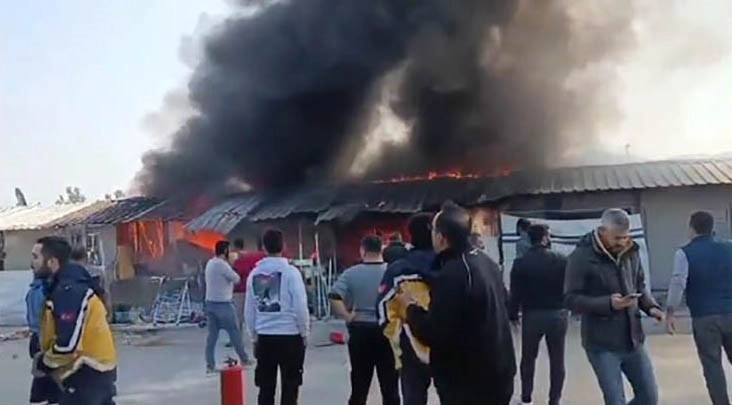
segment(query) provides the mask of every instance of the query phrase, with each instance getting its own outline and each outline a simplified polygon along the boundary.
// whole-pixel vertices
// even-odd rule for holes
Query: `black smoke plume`
[[[456,170],[487,173],[506,166],[524,168],[558,163],[566,149],[594,143],[593,125],[611,116],[599,114],[614,111],[607,90],[611,74],[599,76],[588,73],[598,64],[617,54],[628,42],[632,17],[630,1],[571,2],[555,0],[291,0],[259,3],[259,9],[252,15],[235,14],[219,25],[206,41],[202,59],[189,82],[189,99],[196,113],[174,134],[169,148],[148,153],[136,181],[145,194],[166,197],[205,193],[235,179],[260,189],[342,179],[365,149],[366,142],[381,142],[365,135],[374,127],[375,108],[383,103],[385,90],[393,93],[386,106],[409,127],[405,142],[383,142],[366,162],[362,177],[377,178]],[[385,85],[388,74],[397,78]]]

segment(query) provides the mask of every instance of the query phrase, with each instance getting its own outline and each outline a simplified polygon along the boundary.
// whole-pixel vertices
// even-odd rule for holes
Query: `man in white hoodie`
[[[245,303],[245,318],[255,345],[255,355],[257,362],[255,373],[255,383],[259,390],[258,405],[274,405],[278,368],[281,374],[281,405],[297,405],[299,391],[302,381],[303,367],[309,329],[309,315],[305,285],[300,271],[289,264],[282,254],[284,247],[284,239],[281,231],[272,229],[265,231],[262,237],[262,244],[267,256],[259,262],[247,279]]]

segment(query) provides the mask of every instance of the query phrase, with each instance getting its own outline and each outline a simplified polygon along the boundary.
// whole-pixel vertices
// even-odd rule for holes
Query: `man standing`
[[[207,262],[205,269],[205,311],[207,319],[208,331],[205,353],[207,373],[214,373],[216,369],[215,356],[215,348],[218,341],[219,333],[222,329],[226,331],[242,364],[246,365],[250,364],[250,360],[244,348],[241,332],[238,326],[237,318],[232,300],[234,285],[240,282],[239,276],[231,267],[228,262],[229,254],[229,241],[218,241],[215,245],[215,256]]]
[[[47,300],[40,327],[40,351],[34,358],[33,374],[36,378],[51,375],[63,388],[59,405],[113,405],[116,392],[116,350],[113,336],[106,317],[106,311],[88,272],[80,266],[70,263],[71,247],[65,239],[58,237],[46,237],[38,240],[33,250],[34,257],[41,257],[40,268],[41,274],[50,275],[51,282],[47,294]]]
[[[395,368],[394,359],[389,342],[379,327],[376,311],[376,304],[378,300],[379,288],[386,266],[382,258],[382,240],[377,236],[365,236],[361,242],[360,252],[363,262],[344,271],[333,286],[329,294],[333,310],[346,321],[349,333],[348,348],[351,370],[351,395],[348,405],[365,405],[375,368],[377,373],[382,396],[382,405],[398,405],[400,402],[398,390],[398,374]]]
[[[535,366],[541,340],[545,338],[550,362],[550,382],[549,405],[559,405],[565,377],[565,341],[568,325],[568,313],[563,308],[563,295],[565,268],[567,261],[566,257],[550,250],[550,241],[549,228],[545,225],[534,224],[529,227],[528,234],[532,247],[525,255],[514,261],[511,273],[511,294],[509,315],[512,322],[518,322],[519,308],[522,313],[521,341],[522,345],[522,353],[520,366],[522,386],[521,400],[523,404],[532,404]]]
[[[83,246],[73,246],[71,252],[70,261],[84,268],[89,273],[99,292],[99,296],[102,300],[108,313],[108,321],[111,317],[112,305],[110,295],[110,283],[109,283],[103,268],[98,266],[88,266],[88,256],[86,248]]]
[[[509,405],[513,391],[513,379],[516,371],[515,358],[510,327],[507,314],[505,290],[498,265],[483,253],[471,248],[469,241],[471,223],[468,211],[448,202],[435,217],[432,224],[432,240],[437,256],[434,267],[436,275],[431,285],[429,310],[423,310],[409,294],[402,294],[407,316],[407,322],[415,337],[430,347],[430,366],[440,400],[443,405],[481,405],[486,404]]]
[[[404,258],[396,261],[388,266],[381,282],[380,306],[387,306],[386,295],[394,288],[399,288],[399,282],[420,283],[426,292],[431,268],[435,255],[432,244],[430,227],[432,219],[430,214],[422,213],[414,216],[409,220],[408,229],[411,243],[413,247]],[[401,364],[400,375],[403,401],[403,405],[426,405],[428,400],[428,389],[432,380],[428,364],[417,355],[415,344],[407,331],[403,327],[399,335],[399,344],[395,352],[401,352]],[[379,323],[385,327],[385,334],[389,329],[388,309],[379,311]]]
[[[389,264],[397,260],[403,258],[407,254],[408,250],[402,239],[400,232],[396,232],[390,236],[387,246],[383,250],[383,259],[385,263]]]
[[[32,256],[31,265],[33,272],[33,280],[27,293],[25,298],[27,311],[26,314],[27,324],[31,333],[29,343],[29,353],[32,360],[41,350],[40,337],[40,327],[43,314],[45,310],[47,290],[50,283],[49,278],[51,276],[43,271],[43,258],[40,245],[35,245],[31,253]],[[37,378],[33,378],[31,386],[30,403],[39,405],[44,404],[58,404],[61,394],[60,388],[50,375],[45,375]]]
[[[266,256],[261,247],[261,240],[257,244],[258,250],[254,252],[246,252],[244,249],[244,241],[241,239],[234,239],[234,246],[237,251],[237,258],[233,265],[234,269],[240,278],[240,282],[234,286],[234,301],[236,312],[238,319],[238,325],[244,337],[245,326],[244,310],[246,287],[248,277],[251,272],[256,266],[258,262]]]
[[[694,339],[703,370],[708,392],[713,405],[730,405],[721,356],[721,348],[725,351],[728,359],[732,359],[732,243],[716,241],[713,237],[714,219],[708,212],[695,212],[690,219],[690,227],[691,241],[676,252],[672,279],[670,284],[667,305],[669,332],[674,333],[676,329],[675,320],[675,310],[680,306],[683,293],[686,289],[687,304],[691,314]]]
[[[652,363],[644,347],[644,336],[639,309],[659,321],[663,320],[664,314],[647,290],[637,245],[630,237],[630,220],[628,214],[620,209],[608,209],[602,215],[600,226],[594,231],[584,236],[568,259],[565,281],[565,302],[570,309],[582,314],[582,340],[586,353],[596,375],[606,405],[626,404],[623,386],[622,373],[626,376],[632,386],[634,394],[633,404],[654,405],[658,403],[658,392]]]
[[[531,249],[531,244],[529,240],[528,234],[528,230],[532,223],[527,219],[521,217],[517,222],[516,228],[516,232],[519,237],[516,246],[516,253],[515,258],[517,259],[523,256],[527,252]]]
[[[299,388],[302,384],[304,360],[309,330],[309,316],[306,291],[303,279],[299,270],[288,263],[287,259],[282,256],[284,248],[284,237],[280,230],[266,230],[262,237],[262,244],[268,256],[259,261],[256,267],[248,277],[245,302],[245,318],[254,341],[257,364],[255,371],[255,383],[259,388],[258,405],[274,405],[278,368],[281,376],[281,405],[294,405],[298,403]]]

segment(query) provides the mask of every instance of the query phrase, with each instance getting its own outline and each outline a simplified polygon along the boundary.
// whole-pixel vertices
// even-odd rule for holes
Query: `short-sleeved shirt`
[[[363,263],[354,266],[344,271],[333,286],[330,292],[330,297],[337,297],[343,300],[348,308],[356,313],[353,322],[378,324],[378,319],[376,309],[379,296],[379,289],[382,278],[386,269],[386,263]]]

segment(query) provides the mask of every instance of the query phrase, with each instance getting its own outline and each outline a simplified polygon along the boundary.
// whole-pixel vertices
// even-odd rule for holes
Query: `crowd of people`
[[[328,294],[334,312],[348,324],[351,394],[348,405],[365,405],[375,370],[384,405],[426,405],[429,386],[434,385],[442,405],[510,404],[513,399],[516,364],[512,328],[521,329],[520,404],[532,404],[535,365],[542,339],[546,341],[550,365],[549,405],[560,404],[565,378],[565,340],[571,311],[581,316],[582,344],[606,404],[658,405],[658,389],[650,356],[646,350],[641,313],[664,322],[671,333],[676,332],[676,314],[685,293],[692,320],[693,334],[712,404],[729,404],[721,351],[732,361],[732,244],[714,239],[712,215],[702,211],[690,216],[690,242],[676,252],[672,279],[664,311],[648,291],[638,247],[630,236],[630,218],[624,210],[610,208],[603,213],[598,227],[583,237],[569,257],[551,250],[551,229],[522,219],[517,226],[520,237],[507,291],[499,265],[485,254],[473,232],[469,212],[449,202],[436,215],[417,214],[408,221],[409,245],[394,237],[386,247],[378,236],[365,236],[360,247],[362,262],[343,271]],[[284,257],[284,234],[272,228],[262,234],[258,252],[244,252],[242,242],[217,241],[214,255],[205,266],[205,310],[208,328],[205,350],[206,372],[216,373],[215,349],[221,329],[225,331],[243,365],[255,363],[245,349],[244,337],[252,337],[256,366],[254,371],[259,405],[274,405],[279,372],[282,405],[297,404],[310,328],[307,293],[301,272]],[[31,251],[34,279],[26,296],[33,378],[30,402],[34,404],[113,405],[116,392],[116,348],[108,321],[104,281],[92,276],[83,265],[83,255],[60,236],[40,238]],[[623,374],[631,384],[634,398],[627,403],[623,386]]]

